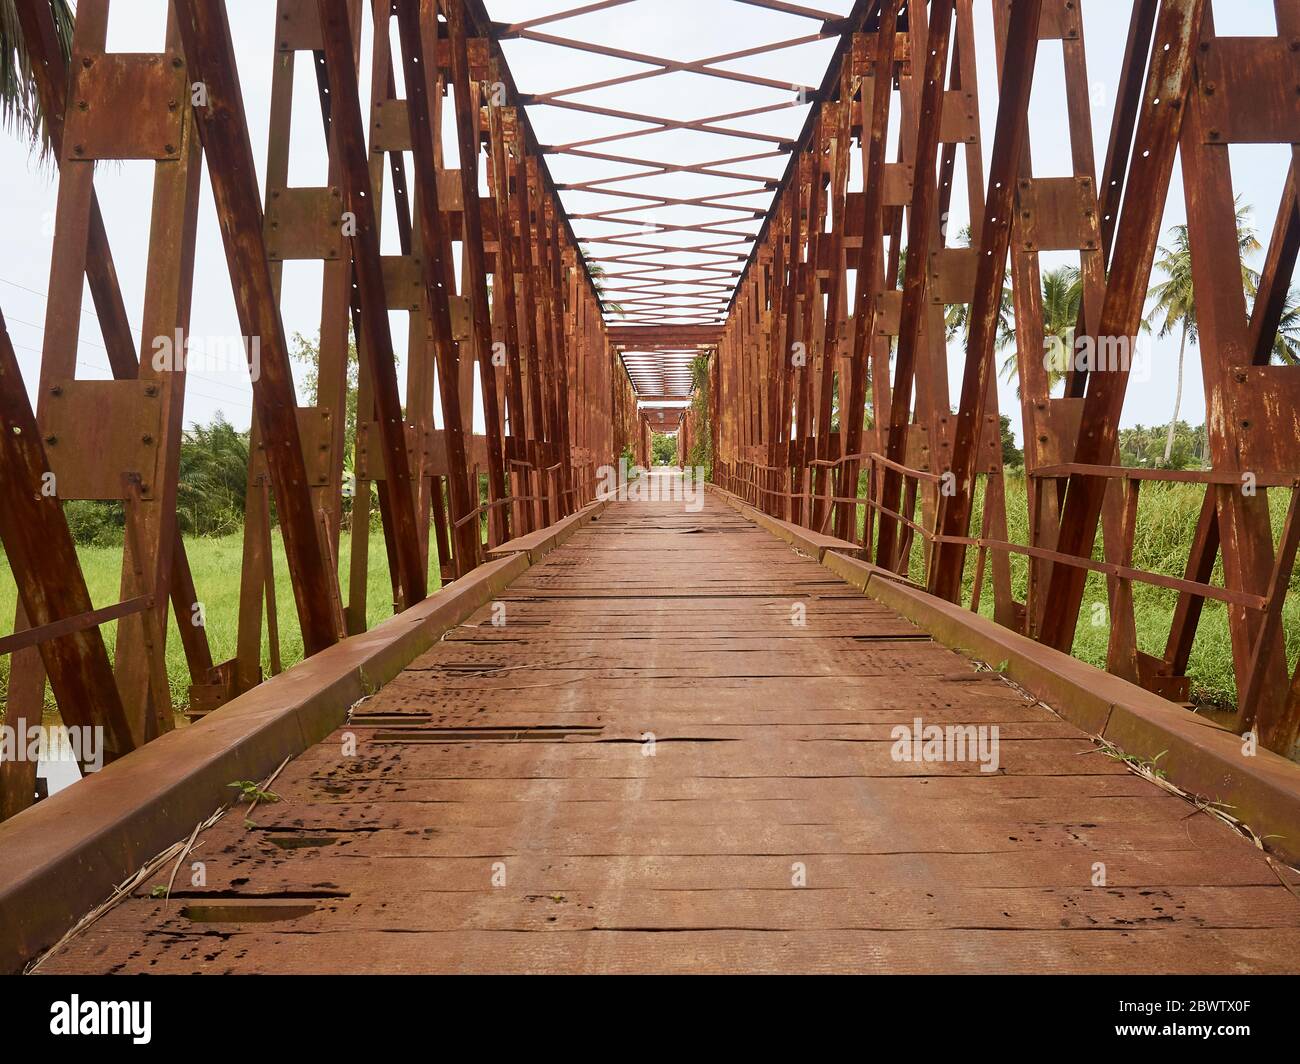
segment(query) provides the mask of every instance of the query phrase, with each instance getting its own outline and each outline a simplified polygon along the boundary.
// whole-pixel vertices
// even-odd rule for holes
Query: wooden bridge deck
[[[799,555],[710,496],[699,514],[672,503],[619,503],[528,572],[502,597],[504,625],[488,606],[356,710],[350,725],[288,765],[271,786],[282,801],[230,813],[201,835],[179,870],[170,902],[150,897],[172,877],[170,867],[43,963],[42,972],[428,972],[847,971],[882,972],[1295,971],[1300,957],[1300,903],[1257,850],[1226,826],[1104,756],[1080,731]],[[998,726],[1000,771],[986,774],[976,762],[897,762],[890,729],[920,717],[925,724]],[[203,862],[206,886],[190,886],[192,863]]]

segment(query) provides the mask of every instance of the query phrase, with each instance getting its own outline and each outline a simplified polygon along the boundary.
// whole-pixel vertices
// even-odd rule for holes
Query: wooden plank
[[[204,970],[239,972],[348,971],[1149,971],[1291,971],[1300,937],[1300,908],[1261,853],[1224,823],[1132,773],[1040,703],[929,639],[774,539],[756,536],[712,495],[700,513],[683,514],[681,504],[617,503],[357,708],[349,723],[290,763],[272,785],[281,801],[228,815],[199,837],[209,877],[165,904],[148,895],[171,874],[165,870],[43,966],[48,971],[190,971],[201,948]],[[969,722],[999,728],[999,771],[985,773],[977,763],[896,761],[893,728],[920,718],[939,724]],[[807,605],[807,628],[790,624],[794,604]],[[636,539],[635,569],[617,542]],[[745,594],[744,573],[771,590]],[[704,584],[710,565],[726,575]]]

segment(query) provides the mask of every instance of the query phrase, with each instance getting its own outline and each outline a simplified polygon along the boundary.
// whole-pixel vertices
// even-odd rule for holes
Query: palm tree
[[[209,426],[194,424],[184,432],[179,457],[180,470],[176,507],[181,528],[188,533],[203,535],[223,535],[235,530],[242,523],[246,500],[249,434],[235,429],[219,411]]]
[[[39,145],[41,158],[46,158],[50,149],[50,142],[36,85],[32,75],[32,62],[19,24],[15,0],[0,0],[0,120],[5,127],[27,137],[34,145]],[[69,57],[74,16],[69,0],[45,0],[51,7],[57,31],[65,58]]]
[[[579,252],[584,267],[587,271],[593,283],[594,288],[603,308],[608,311],[621,317],[626,316],[626,310],[622,305],[606,301],[604,287],[601,283],[606,276],[606,269],[599,264],[588,261],[584,252]]]
[[[1042,310],[1045,350],[1050,340],[1050,359],[1047,366],[1049,390],[1067,375],[1074,346],[1074,340],[1082,298],[1082,281],[1079,268],[1071,266],[1063,266],[1042,275]],[[1017,354],[1013,352],[1004,360],[1001,376],[1008,382],[1018,376]]]
[[[994,345],[996,353],[1005,350],[1015,342],[1014,305],[1012,288],[1004,283],[999,306]],[[970,304],[950,304],[945,315],[945,330],[947,340],[951,341],[961,334],[968,341],[970,325]],[[961,246],[970,247],[972,234],[969,225],[963,227],[958,236]]]
[[[1286,365],[1300,365],[1300,296],[1294,288],[1289,293],[1279,323],[1272,349],[1272,358],[1276,363]]]
[[[1169,336],[1177,329],[1180,334],[1177,382],[1174,408],[1167,431],[1164,460],[1167,466],[1172,454],[1183,388],[1185,351],[1189,340],[1194,346],[1198,341],[1198,332],[1188,228],[1185,224],[1171,228],[1171,245],[1159,247],[1160,259],[1154,264],[1167,279],[1150,289],[1149,297],[1155,302],[1146,323],[1150,327],[1151,319],[1160,318],[1157,335],[1162,338]],[[1244,262],[1245,256],[1259,250],[1261,246],[1252,227],[1247,223],[1251,207],[1242,205],[1238,199],[1236,210],[1236,220],[1238,251],[1241,262],[1242,282],[1246,293],[1254,295],[1256,275]]]

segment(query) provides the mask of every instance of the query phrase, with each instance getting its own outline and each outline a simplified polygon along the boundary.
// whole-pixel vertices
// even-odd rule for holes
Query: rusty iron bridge
[[[52,146],[57,197],[39,374],[23,376],[7,327],[0,326],[0,534],[19,605],[0,647],[9,660],[4,727],[99,729],[108,764],[39,800],[34,759],[0,761],[0,970],[50,972],[1295,972],[1300,969],[1300,670],[1288,658],[1288,604],[1300,543],[1300,366],[1275,359],[1300,249],[1300,0],[1264,0],[1271,31],[1234,37],[1234,6],[1202,0],[962,0],[715,0],[736,40],[703,59],[638,51],[637,19],[685,17],[675,1],[275,0],[269,95],[255,99],[225,0],[168,0],[152,53],[109,51],[110,0],[79,0],[70,38],[47,0],[17,0],[18,28]],[[195,295],[228,283],[253,371],[246,509],[233,657],[220,661],[177,512],[187,381],[185,358],[157,359],[146,338],[188,336]],[[1123,467],[1118,438],[1165,216],[1186,219],[1206,417],[1204,469]],[[1283,190],[1250,291],[1243,290],[1231,152],[1270,144]],[[63,506],[70,499],[123,506],[120,596],[94,603]],[[145,251],[115,258],[96,163],[152,162]],[[1201,494],[1191,549],[1166,573],[1134,564],[1151,497],[1174,482]],[[1228,707],[1193,706],[1188,662],[1211,614],[1225,619],[1237,699]],[[1078,270],[1073,350],[1120,354],[1052,363],[1041,276],[1063,258]],[[1008,317],[1024,444],[1025,504],[1007,494],[997,376]],[[1105,589],[1105,670],[1072,656],[1090,582]],[[319,320],[285,321],[285,265],[307,262],[319,275]],[[1139,645],[1134,588],[1160,588],[1171,606],[1163,646]],[[288,335],[319,330],[314,406],[299,402]],[[228,277],[195,268],[205,190],[214,202]],[[371,538],[381,536],[393,616],[368,627]],[[1118,78],[1103,114],[1090,87],[1086,39],[1109,47]],[[78,377],[78,344],[95,320],[112,379]],[[613,478],[622,457],[648,468],[660,432],[676,433],[678,466]],[[1035,84],[1060,84],[1062,110],[1029,135]],[[673,78],[697,87],[690,117],[653,107]],[[119,269],[141,261],[142,313],[129,312]],[[1033,147],[1066,145],[1068,173],[1039,173]],[[167,641],[183,648],[189,696],[175,700]],[[544,55],[549,85],[515,83],[528,55]],[[292,587],[293,615],[276,614],[277,566]],[[300,632],[303,660],[286,668],[281,650]],[[292,184],[308,163],[325,183]]]

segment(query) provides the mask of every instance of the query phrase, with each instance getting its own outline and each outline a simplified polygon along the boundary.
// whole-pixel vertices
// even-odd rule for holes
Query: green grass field
[[[1143,486],[1133,564],[1138,568],[1181,577],[1204,489],[1194,485],[1149,483]],[[214,661],[226,660],[235,654],[242,541],[240,536],[186,540],[198,593],[204,605]],[[1194,700],[1232,707],[1236,696],[1225,606],[1210,601],[1205,607],[1190,664]],[[1176,593],[1136,583],[1134,593],[1139,647],[1147,653],[1162,656],[1176,599]],[[1104,668],[1110,625],[1105,610],[1094,610],[1094,603],[1106,604],[1105,577],[1090,573],[1073,653],[1082,659]],[[275,534],[276,582],[282,664],[286,668],[302,658],[302,644],[278,530]],[[118,601],[121,548],[81,547],[79,551],[95,607]],[[391,614],[391,593],[381,532],[370,535],[367,617],[371,627]],[[1013,542],[1025,543],[1028,518],[1024,478],[1007,476],[1009,534]],[[173,618],[168,643],[168,668],[175,704],[182,709],[188,701],[189,678]],[[1292,667],[1300,650],[1300,574],[1294,574],[1283,620]],[[0,556],[0,635],[12,631],[16,593],[14,584]],[[1012,557],[1012,590],[1019,601],[1025,598],[1029,564],[1023,556]],[[1271,493],[1275,535],[1288,501],[1282,492]],[[345,533],[340,550],[342,583],[345,589],[349,540]],[[992,614],[992,588],[986,577],[980,612]],[[969,553],[966,575],[967,602],[974,574],[974,554]],[[0,658],[0,695],[7,684],[8,658]],[[920,548],[914,548],[912,576],[921,578]],[[980,528],[983,495],[977,498],[972,528]],[[263,631],[263,668],[269,670],[269,648]],[[110,623],[102,627],[111,648],[116,626]],[[430,590],[439,586],[435,566],[430,578]],[[1212,580],[1222,584],[1221,565]]]
[[[196,588],[205,610],[206,629],[215,663],[234,657],[236,647],[240,572],[242,568],[242,535],[207,538],[187,538],[186,544]],[[275,582],[281,661],[285,669],[303,658],[303,646],[285,558],[278,529],[274,532]],[[121,548],[84,546],[77,548],[93,602],[97,608],[119,601]],[[382,533],[378,531],[370,533],[369,550],[367,610],[368,625],[373,626],[392,614],[392,594]],[[173,699],[178,710],[188,703],[189,676],[173,615],[168,633],[167,664]],[[17,590],[3,558],[0,554],[0,634],[12,633]],[[350,536],[344,532],[340,547],[340,576],[346,597]],[[9,658],[0,656],[0,694],[7,689]],[[263,624],[263,670],[270,673],[269,640]],[[116,632],[115,622],[101,626],[111,651]],[[438,588],[436,565],[430,575],[429,590]]]
[[[1205,489],[1193,484],[1149,482],[1142,485],[1133,560],[1135,568],[1182,578]],[[1236,692],[1226,606],[1220,602],[1206,601],[1187,670],[1192,680],[1192,698],[1199,703],[1235,708]],[[1074,656],[1104,669],[1110,629],[1105,576],[1090,572],[1073,649]],[[1134,581],[1135,622],[1139,649],[1158,657],[1163,656],[1177,597],[1177,593]],[[1007,474],[1008,540],[1022,544],[1028,542],[1028,508],[1025,478]],[[1293,573],[1283,615],[1289,662],[1293,668],[1300,653],[1300,572]],[[1025,602],[1029,568],[1027,557],[1013,554],[1011,564],[1013,594],[1018,601]],[[1276,543],[1289,501],[1289,492],[1270,492],[1270,510]],[[993,605],[990,568],[986,570],[980,613],[992,617]],[[975,569],[974,551],[968,553],[963,598],[969,604]],[[977,496],[971,527],[977,531],[982,526],[983,490]],[[911,578],[922,580],[921,551],[913,546]],[[1214,570],[1211,583],[1223,586],[1222,560]],[[1093,557],[1102,558],[1102,543],[1099,534]]]

